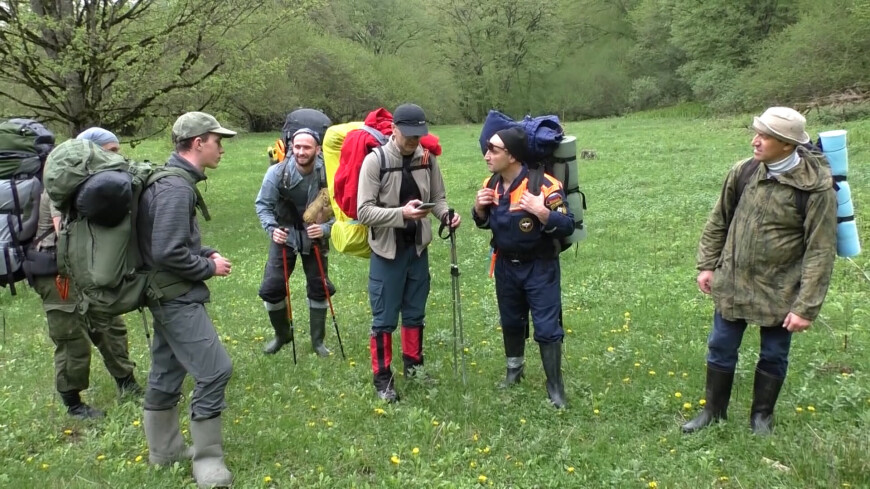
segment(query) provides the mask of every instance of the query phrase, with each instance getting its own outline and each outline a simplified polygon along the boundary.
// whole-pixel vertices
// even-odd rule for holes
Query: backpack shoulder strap
[[[388,140],[387,136],[375,128],[367,125],[360,126],[360,128],[376,139],[380,145],[384,145]]]
[[[742,195],[743,192],[748,184],[751,177],[756,171],[760,163],[759,161],[752,158],[746,163],[742,167],[737,180],[737,199],[735,202],[735,209],[737,203]]]
[[[148,178],[145,185],[146,188],[161,179],[168,176],[178,176],[185,179],[194,191],[196,196],[196,206],[200,211],[203,217],[206,221],[210,221],[210,214],[206,204],[196,184],[196,181],[190,173],[180,168],[164,166],[156,169]]]
[[[380,161],[380,174],[382,178],[385,173],[405,170],[405,168],[401,165],[393,167],[387,167],[387,166],[384,150],[380,147],[373,149],[377,151]],[[410,166],[407,170],[411,172],[419,170],[431,170],[431,166],[429,162],[431,154],[429,150],[424,148],[422,156],[419,164]]]
[[[543,184],[544,178],[544,170],[543,165],[539,165],[538,167],[529,169],[528,177],[528,182],[527,187],[529,191],[532,195],[539,195],[541,192],[541,188]]]

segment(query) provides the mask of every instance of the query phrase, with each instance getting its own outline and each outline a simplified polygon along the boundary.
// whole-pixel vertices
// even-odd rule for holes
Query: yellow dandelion
[[[401,463],[401,461],[399,457],[395,454],[393,454],[390,458],[390,462],[395,465],[397,465]]]
[[[474,433],[472,437],[473,441],[478,441],[479,439],[479,435],[476,433]]]
[[[815,409],[813,405],[808,405],[807,408],[808,411],[811,412],[815,412]]]
[[[698,403],[699,403],[699,406],[704,407],[706,404],[706,400],[704,399],[700,399]]]
[[[685,410],[689,410],[692,408],[692,404],[689,402],[685,402],[683,405],[683,409]]]
[[[676,453],[676,449],[670,449],[669,452],[670,454],[674,454]]]
[[[656,374],[657,373],[653,370],[651,370],[647,373],[651,376],[655,376]]]
[[[613,352],[615,350],[613,346],[608,346],[607,349],[608,352]]]
[[[308,427],[313,427],[315,426],[315,422],[313,421],[309,421],[307,424]]]
[[[801,406],[797,406],[796,408],[796,412],[798,413],[802,413],[803,412],[803,408]]]
[[[414,447],[411,451],[412,455],[416,456],[419,455],[420,451],[421,450],[417,447]]]
[[[525,420],[527,419],[521,418],[520,421],[521,424],[526,424],[527,421]]]
[[[477,465],[476,461],[473,460],[469,462],[469,467],[472,468],[476,468],[477,466]]]
[[[635,364],[634,362],[634,367],[636,367],[636,368],[641,366],[642,365],[638,362],[636,362]]]
[[[683,371],[682,376],[683,378],[687,378],[688,377],[688,373],[684,372]]]
[[[656,481],[651,481],[648,483],[648,487],[652,489],[656,489],[658,486]]]
[[[681,392],[675,392],[674,397],[677,398],[681,398],[682,396]]]
[[[486,446],[482,451],[482,453],[486,454],[490,453],[490,446]]]
[[[575,469],[573,466],[568,466],[570,467],[567,467],[566,471],[570,474],[574,473]]]
[[[272,482],[272,478],[268,475],[263,478],[263,482],[266,484],[270,484]]]
[[[356,366],[356,362],[354,361],[350,361],[349,364],[350,367],[354,367]]]
[[[439,426],[440,422],[436,420],[432,420],[432,426]]]
[[[477,366],[477,363],[472,361],[472,362],[469,363],[470,366],[473,367]]]
[[[240,424],[241,420],[239,418],[235,418],[234,420],[234,424]]]
[[[725,482],[729,480],[729,477],[727,476],[720,476],[719,479],[719,481]]]
[[[467,347],[463,349],[463,352],[467,354],[468,352],[469,354],[469,347],[468,349]]]
[[[246,387],[245,385],[245,389],[246,391],[250,391],[252,390],[252,386],[251,385],[247,385]]]
[[[325,424],[327,424],[327,427],[331,427],[335,424],[331,421],[329,421]]]
[[[100,461],[105,460],[106,456],[102,454],[101,454],[96,457],[96,460]]]
[[[67,429],[63,431],[64,434],[70,436],[68,435],[72,435],[73,431],[69,429]]]
[[[596,415],[600,414],[600,413],[599,409],[595,409],[594,408],[593,413]]]
[[[140,424],[140,420],[136,419],[138,420],[134,420],[132,424],[135,427],[139,427],[141,423]]]
[[[628,377],[624,378],[622,380],[623,383],[628,383],[630,382],[630,378]]]
[[[310,405],[309,407],[312,411],[317,409],[317,406],[315,405]]]
[[[281,468],[281,463],[277,462],[273,465],[277,468]]]
[[[385,410],[381,408],[375,408],[374,411],[374,413],[378,415],[382,415],[385,414]]]
[[[668,371],[668,376],[675,376],[675,372],[673,371]]]
[[[485,475],[481,474],[478,478],[478,482],[481,484],[485,484],[486,483],[488,479]]]
[[[630,318],[630,312],[628,311],[627,310],[624,314],[624,316],[626,319]]]
[[[40,467],[43,470],[47,470],[50,466],[50,465],[46,463],[42,463]]]
[[[137,455],[134,460],[134,461],[138,463],[142,461],[143,460],[143,456],[141,455]]]

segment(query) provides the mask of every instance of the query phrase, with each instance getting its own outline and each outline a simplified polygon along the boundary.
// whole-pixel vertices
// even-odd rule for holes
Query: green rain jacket
[[[808,320],[815,320],[826,296],[836,254],[837,200],[828,163],[821,157],[801,151],[800,161],[796,167],[775,178],[767,178],[767,167],[761,163],[748,180],[741,196],[738,195],[738,179],[742,168],[749,160],[738,163],[730,171],[721,190],[721,194],[709,217],[701,238],[697,256],[697,270],[713,270],[712,295],[716,308],[724,318],[732,321],[740,319],[763,326],[780,326],[790,311]],[[807,192],[805,217],[798,208],[797,189]]]

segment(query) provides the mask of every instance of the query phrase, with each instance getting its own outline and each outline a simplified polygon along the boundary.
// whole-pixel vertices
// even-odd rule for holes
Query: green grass
[[[580,161],[581,180],[588,199],[589,239],[562,255],[566,337],[564,373],[570,408],[559,413],[548,405],[536,345],[527,345],[527,377],[519,387],[504,392],[495,388],[505,370],[492,282],[487,276],[489,234],[475,229],[468,215],[474,193],[487,173],[476,144],[480,126],[438,127],[445,150],[442,159],[450,203],[464,215],[457,237],[468,374],[467,386],[453,374],[451,279],[448,241],[436,240],[430,247],[432,286],[426,328],[426,370],[441,382],[430,387],[397,380],[402,403],[387,406],[376,400],[371,384],[368,347],[367,261],[332,253],[330,273],[339,290],[333,302],[348,358],[342,361],[333,332],[326,339],[336,355],[320,360],[309,350],[303,279],[291,278],[299,341],[299,365],[293,366],[289,349],[269,358],[260,352],[271,331],[257,291],[268,244],[252,208],[266,165],[265,149],[277,135],[243,135],[225,143],[227,154],[202,188],[214,219],[202,225],[205,243],[216,247],[235,264],[232,277],[209,280],[213,300],[208,309],[236,365],[224,413],[227,461],[239,487],[575,487],[601,488],[795,487],[806,488],[870,487],[868,425],[870,421],[870,291],[867,251],[852,263],[839,259],[822,317],[809,332],[794,337],[790,374],[777,407],[778,424],[774,437],[753,437],[747,427],[753,369],[758,350],[757,332],[750,330],[745,339],[728,422],[688,437],[679,433],[679,424],[696,413],[703,394],[705,342],[712,316],[712,303],[696,289],[694,259],[698,237],[727,169],[749,153],[748,118],[701,119],[693,117],[609,119],[567,125],[584,149],[596,149],[599,159]],[[189,463],[166,469],[149,468],[139,404],[115,400],[114,384],[95,354],[87,401],[109,412],[99,423],[69,420],[53,387],[52,346],[37,296],[27,289],[16,298],[3,291],[0,303],[6,322],[0,360],[0,487],[130,487],[173,488],[193,485]],[[870,246],[868,167],[870,160],[870,120],[843,124],[850,131],[851,183],[863,245]],[[138,314],[128,315],[131,348],[140,380],[147,376],[149,357]],[[171,149],[166,141],[150,141],[127,154],[162,161]]]

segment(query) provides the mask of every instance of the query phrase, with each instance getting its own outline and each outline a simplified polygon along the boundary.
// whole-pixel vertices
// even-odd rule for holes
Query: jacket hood
[[[369,113],[364,120],[365,125],[376,129],[386,136],[392,135],[392,127],[393,115],[386,109],[382,107]]]
[[[825,157],[819,153],[815,153],[799,148],[798,151],[800,161],[796,167],[779,176],[778,180],[782,183],[809,192],[821,192],[832,188],[832,175],[830,167]]]

